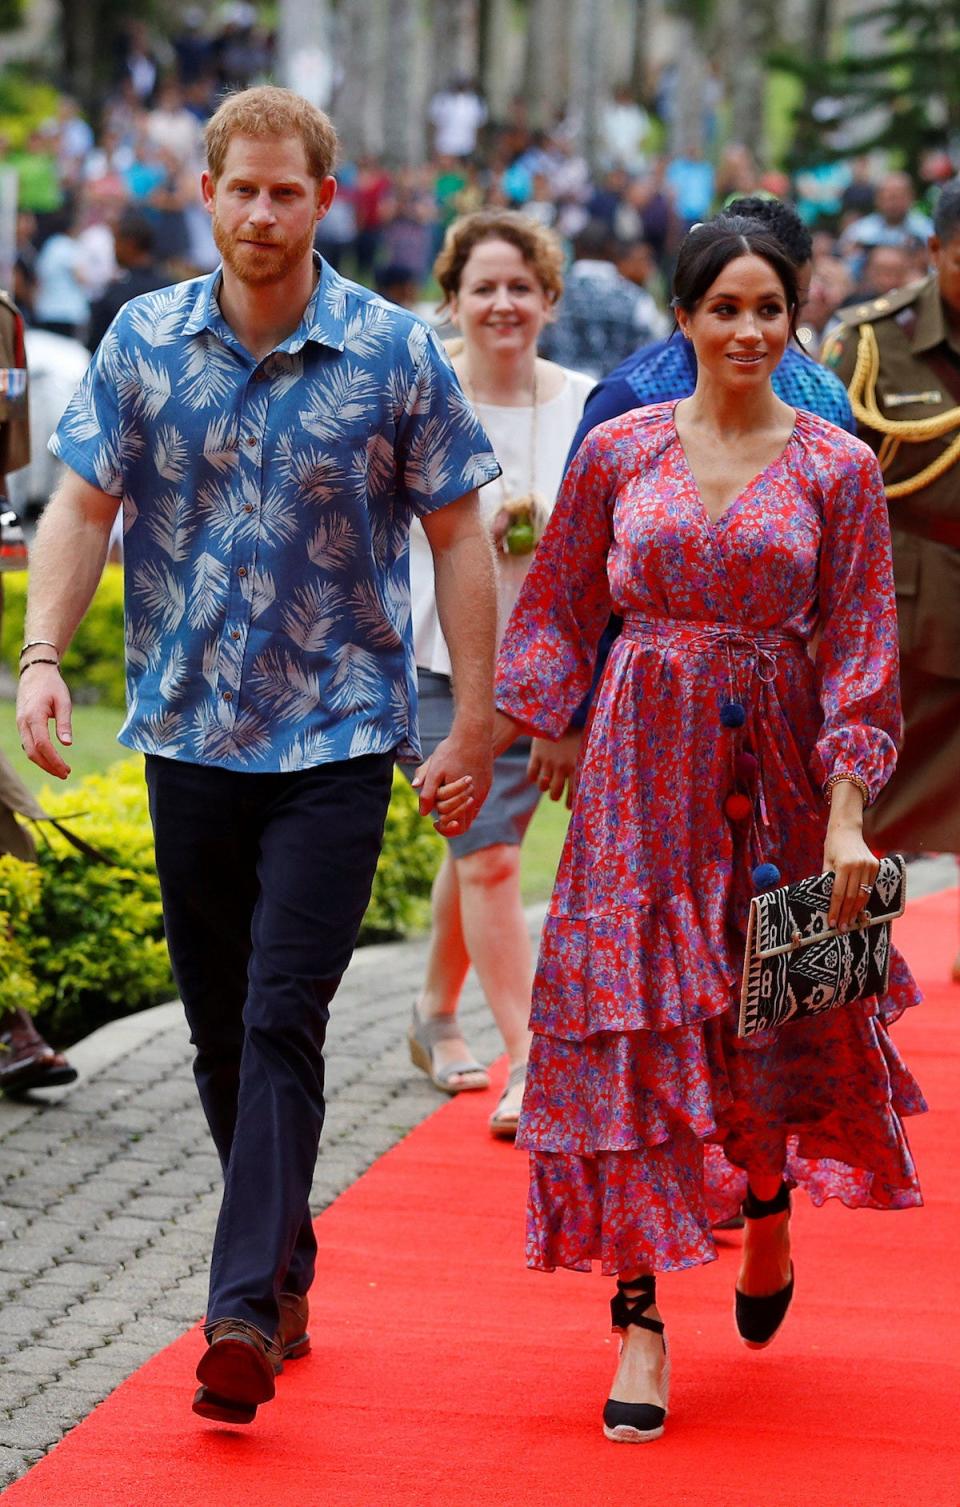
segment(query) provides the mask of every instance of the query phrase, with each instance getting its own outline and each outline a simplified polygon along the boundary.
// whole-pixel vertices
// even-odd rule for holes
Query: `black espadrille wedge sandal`
[[[659,1335],[663,1346],[663,1359],[659,1387],[662,1405],[628,1403],[612,1398],[608,1399],[603,1410],[604,1436],[615,1442],[648,1442],[662,1436],[667,1412],[670,1377],[670,1358],[663,1321],[646,1317],[647,1312],[656,1302],[655,1280],[654,1276],[645,1276],[629,1282],[617,1281],[617,1292],[611,1300],[612,1328],[622,1336],[630,1325],[647,1329]]]
[[[749,1349],[761,1349],[770,1344],[782,1325],[794,1294],[794,1270],[791,1262],[790,1280],[782,1289],[768,1296],[750,1296],[735,1289],[735,1321],[740,1338]],[[791,1207],[789,1186],[784,1182],[775,1196],[768,1200],[760,1200],[749,1189],[742,1205],[742,1212],[745,1220],[754,1220],[789,1211]]]

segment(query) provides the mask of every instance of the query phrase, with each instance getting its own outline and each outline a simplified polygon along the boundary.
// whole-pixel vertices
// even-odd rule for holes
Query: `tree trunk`
[[[600,112],[608,92],[605,70],[605,44],[609,7],[608,0],[579,0],[576,12],[575,48],[572,63],[571,100],[574,115],[580,125],[580,147],[592,167],[596,166],[599,150]]]
[[[569,89],[569,72],[570,30],[574,23],[573,17],[567,14],[568,8],[559,0],[529,0],[521,93],[527,103],[530,121],[535,128],[542,128],[552,124],[558,110],[567,102]],[[589,7],[591,0],[584,0],[584,5]]]
[[[702,153],[704,149],[704,96],[707,72],[705,52],[699,29],[690,17],[682,16],[678,18],[674,55],[677,61],[677,75],[670,147],[671,155],[677,156]]]
[[[411,75],[411,61],[417,41],[417,21],[415,0],[386,0],[386,62],[383,97],[384,101],[385,140],[384,154],[388,165],[395,167],[409,165],[413,159],[412,148],[411,110],[413,95]]]
[[[431,73],[437,89],[446,89],[457,77],[475,79],[478,74],[478,21],[476,0],[432,0],[430,17]]]
[[[281,0],[278,15],[277,40],[277,74],[280,82],[322,109],[329,108],[334,86],[335,74],[331,42],[329,0]]]
[[[729,26],[724,50],[728,65],[725,70],[727,91],[730,99],[730,131],[732,140],[748,147],[758,161],[764,151],[766,84],[765,56],[771,44],[772,19],[768,6],[760,0],[728,0],[724,13]]]
[[[629,77],[628,83],[635,98],[646,101],[649,83],[649,39],[652,18],[650,0],[634,0],[634,15]]]
[[[376,85],[382,74],[383,54],[380,0],[350,0],[349,4],[341,7],[336,53],[340,63],[334,111],[334,117],[346,157],[381,154],[383,148],[384,136],[382,115],[383,93]]]

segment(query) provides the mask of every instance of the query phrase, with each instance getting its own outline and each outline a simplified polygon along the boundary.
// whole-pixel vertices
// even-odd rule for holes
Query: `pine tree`
[[[847,21],[843,52],[838,58],[781,56],[776,63],[791,70],[805,82],[805,101],[798,114],[793,166],[809,165],[826,157],[841,158],[875,150],[886,150],[900,157],[905,168],[915,174],[923,153],[933,148],[943,148],[960,143],[960,90],[957,86],[957,66],[960,55],[960,0],[894,0],[859,11]],[[825,124],[837,143],[831,148],[824,149]]]

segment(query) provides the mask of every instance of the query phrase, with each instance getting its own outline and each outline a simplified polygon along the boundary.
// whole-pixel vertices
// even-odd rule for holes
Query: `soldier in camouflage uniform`
[[[944,188],[936,210],[930,252],[934,270],[927,280],[840,312],[841,325],[824,347],[823,359],[846,383],[860,434],[879,456],[889,502],[900,632],[904,743],[897,770],[864,823],[871,840],[882,848],[960,852],[960,179]],[[953,975],[960,982],[960,954]]]
[[[0,625],[3,611],[3,572],[26,567],[26,549],[18,526],[5,501],[4,478],[29,462],[29,435],[27,405],[27,377],[22,317],[5,292],[0,289]],[[27,1011],[17,1007],[0,1013],[0,1088],[11,1094],[70,1082],[77,1077],[76,1070],[39,1035]],[[4,757],[0,753],[0,851],[29,861],[36,853],[29,831],[16,819],[43,820],[45,813]]]

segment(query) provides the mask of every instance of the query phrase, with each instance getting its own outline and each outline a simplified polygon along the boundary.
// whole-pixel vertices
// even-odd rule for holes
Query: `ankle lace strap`
[[[772,1199],[762,1200],[755,1196],[749,1188],[742,1204],[742,1214],[747,1219],[754,1220],[790,1210],[791,1205],[789,1184],[784,1180],[777,1193]]]
[[[655,1276],[646,1276],[630,1281],[617,1280],[617,1292],[611,1300],[611,1317],[613,1329],[623,1331],[630,1325],[647,1329],[662,1336],[665,1331],[663,1321],[646,1317],[646,1311],[656,1303]]]

